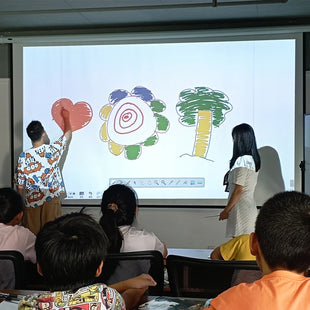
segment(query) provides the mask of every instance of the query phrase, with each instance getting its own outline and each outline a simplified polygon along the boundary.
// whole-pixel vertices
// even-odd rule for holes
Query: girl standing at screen
[[[257,215],[257,209],[254,197],[254,192],[261,163],[260,157],[257,148],[255,136],[253,128],[249,125],[244,123],[233,128],[232,132],[233,144],[233,155],[230,161],[230,169],[228,179],[229,196],[227,205],[221,213],[220,212],[219,220],[223,220],[227,219],[226,233],[226,237],[234,237],[243,234],[249,234],[254,231],[255,223]]]
[[[160,251],[163,255],[163,257],[167,257],[167,249],[165,243],[161,242],[154,233],[139,229],[134,226],[133,225],[138,208],[138,201],[136,193],[128,186],[120,184],[111,185],[107,190],[105,190],[102,197],[101,208],[102,216],[100,220],[100,223],[109,239],[109,245],[108,252],[113,253],[128,252],[154,250]],[[123,274],[121,262],[110,279],[106,280],[110,283],[121,281],[137,275],[131,274]],[[144,266],[140,272],[148,273],[148,269],[143,271]],[[130,268],[132,269],[140,269],[138,268]],[[128,270],[129,268],[123,268]]]

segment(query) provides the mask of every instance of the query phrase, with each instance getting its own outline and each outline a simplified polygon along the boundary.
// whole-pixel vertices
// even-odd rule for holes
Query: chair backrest
[[[164,280],[164,268],[163,257],[160,251],[138,251],[136,252],[125,252],[121,253],[109,254],[104,262],[102,274],[99,278],[100,281],[109,285],[121,281],[126,280],[133,277],[137,276],[143,273],[147,273],[151,275],[158,284],[154,287],[149,287],[149,295],[156,295],[160,296],[163,292]],[[112,275],[110,269],[114,270],[113,271]]]
[[[262,276],[256,261],[231,261],[213,260],[192,258],[175,255],[168,255],[167,260],[167,268],[169,280],[169,284],[172,296],[183,297],[199,297],[210,298],[215,297],[220,293],[232,286],[232,282],[238,282],[238,273],[242,271],[244,280],[244,274],[248,273],[252,279],[249,281],[243,280],[243,282],[253,282],[253,272],[255,275],[255,281]]]
[[[22,289],[24,282],[24,258],[23,254],[17,251],[13,250],[2,250],[0,253],[0,288],[2,289],[6,288],[17,289]]]

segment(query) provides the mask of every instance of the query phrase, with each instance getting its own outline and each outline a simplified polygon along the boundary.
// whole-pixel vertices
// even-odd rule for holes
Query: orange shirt
[[[251,284],[243,283],[229,289],[222,293],[212,300],[209,307],[205,308],[205,310],[218,310],[223,309],[228,310],[260,310],[264,309],[281,310],[310,310],[310,278],[308,278],[289,271],[279,270],[267,275]]]

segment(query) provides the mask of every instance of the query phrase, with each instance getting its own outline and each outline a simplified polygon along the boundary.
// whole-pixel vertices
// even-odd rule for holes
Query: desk
[[[8,289],[3,289],[1,290],[0,290],[0,310],[14,310],[12,309],[16,310],[19,302],[24,296],[29,295],[36,293],[43,293],[43,291],[32,290],[28,290]],[[5,294],[9,294],[13,296],[12,297],[11,301],[5,301],[3,297]],[[3,296],[1,296],[2,295],[3,293]]]
[[[194,310],[202,310],[204,307],[206,300],[207,299],[195,298],[179,297],[157,296],[159,297],[152,296],[148,296],[148,301],[142,304],[138,307],[138,310]]]
[[[35,290],[29,290],[11,289],[1,289],[0,292],[0,296],[1,298],[1,294],[9,294],[23,296],[30,295],[36,293],[43,293],[47,291]],[[2,301],[0,297],[0,302]]]
[[[203,259],[210,259],[210,255],[213,250],[214,249],[192,249],[174,248],[168,248],[168,255],[176,255],[188,257]]]

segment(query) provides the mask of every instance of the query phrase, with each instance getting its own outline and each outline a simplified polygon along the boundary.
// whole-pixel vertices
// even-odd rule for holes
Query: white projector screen
[[[266,39],[240,39],[216,41],[201,40],[185,42],[170,41],[139,43],[133,42],[105,44],[25,44],[14,47],[22,53],[22,102],[14,102],[22,112],[23,149],[31,148],[31,143],[24,130],[33,119],[41,121],[51,140],[56,140],[62,133],[57,106],[63,105],[71,109],[73,136],[63,163],[63,176],[67,193],[63,204],[98,204],[105,189],[111,184],[122,183],[132,186],[137,192],[141,205],[187,205],[224,205],[227,197],[223,184],[223,176],[227,172],[232,154],[232,144],[231,131],[234,126],[243,122],[248,123],[255,129],[258,149],[270,148],[278,155],[284,188],[292,191],[295,187],[295,114],[296,38]]]

